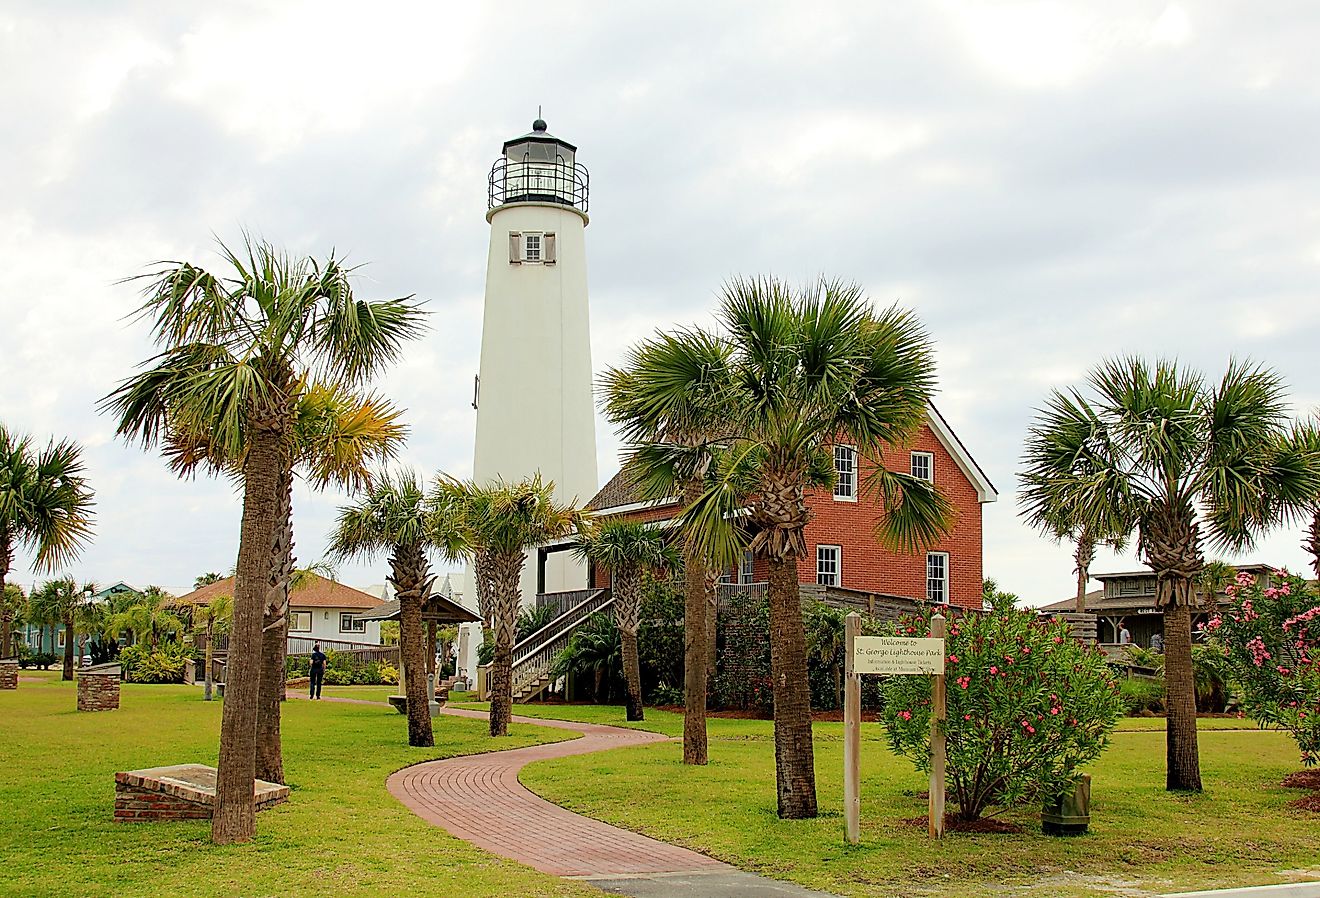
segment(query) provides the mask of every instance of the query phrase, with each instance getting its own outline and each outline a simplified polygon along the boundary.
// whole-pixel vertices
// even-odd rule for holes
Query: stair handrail
[[[515,693],[528,683],[544,675],[549,669],[555,656],[571,638],[577,626],[593,613],[609,605],[614,597],[606,591],[602,591],[603,595],[597,597],[598,601],[592,603],[594,607],[571,625],[562,629],[517,662],[513,672],[513,684]]]
[[[566,624],[577,622],[567,620],[574,617],[584,618],[600,608],[605,603],[599,599],[610,590],[603,588],[583,590],[584,599],[544,626],[515,643],[512,650],[514,667],[519,665],[521,659],[527,656],[538,640],[548,635],[550,639],[566,628]],[[586,608],[593,603],[594,607]]]

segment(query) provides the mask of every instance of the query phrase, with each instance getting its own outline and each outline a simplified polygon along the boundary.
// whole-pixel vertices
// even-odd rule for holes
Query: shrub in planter
[[[1265,587],[1249,573],[1238,573],[1237,582],[1226,589],[1233,603],[1228,611],[1211,619],[1202,629],[1210,645],[1218,649],[1241,689],[1244,711],[1258,722],[1287,729],[1298,745],[1304,765],[1310,766],[1320,762],[1320,595],[1305,579],[1277,570],[1277,585]]]
[[[1085,766],[1102,752],[1123,709],[1117,686],[1101,652],[1071,639],[1063,622],[1042,619],[1028,611],[1003,608],[953,619],[948,624],[946,672],[947,696],[947,781],[961,821],[978,820],[990,810],[1030,801],[1049,801],[1072,789]],[[930,676],[899,676],[882,680],[883,704],[881,717],[894,752],[910,759],[919,770],[929,771]],[[898,621],[888,635],[923,636],[929,633],[929,613]]]
[[[136,644],[125,647],[120,651],[118,659],[123,668],[123,679],[127,682],[151,684],[175,684],[184,682],[184,668],[194,657],[191,648],[178,643],[164,643],[154,650],[143,644]]]

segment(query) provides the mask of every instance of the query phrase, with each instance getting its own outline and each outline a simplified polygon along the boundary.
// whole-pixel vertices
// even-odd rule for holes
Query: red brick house
[[[932,479],[958,511],[954,528],[947,537],[918,555],[889,552],[878,545],[873,532],[880,513],[877,503],[860,494],[859,487],[867,475],[867,464],[850,445],[835,446],[835,457],[839,483],[833,492],[813,491],[806,495],[812,518],[805,532],[808,554],[799,561],[799,576],[803,583],[926,601],[947,602],[965,608],[980,608],[982,592],[982,505],[998,500],[996,489],[933,404],[925,424],[910,446],[885,453],[884,465]],[[601,517],[623,516],[644,521],[669,520],[681,510],[677,497],[659,501],[642,501],[626,468],[614,476],[590,502],[588,508]],[[767,580],[765,560],[748,558],[739,570],[726,573],[726,582],[749,584]],[[595,571],[592,586],[608,587],[608,572]]]

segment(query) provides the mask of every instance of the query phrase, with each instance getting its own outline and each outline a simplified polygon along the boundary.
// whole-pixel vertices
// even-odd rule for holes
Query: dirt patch
[[[42,683],[46,681],[41,678],[20,676],[16,679],[20,683]]]
[[[1018,834],[1024,832],[1024,828],[1020,824],[996,819],[983,819],[975,821],[962,821],[949,812],[945,817],[945,832],[955,832],[993,834]],[[923,815],[919,817],[907,818],[900,821],[903,825],[928,827],[928,817]]]
[[[1309,768],[1292,773],[1284,777],[1282,783],[1283,787],[1320,791],[1320,768]]]
[[[1316,813],[1320,813],[1320,792],[1313,792],[1305,796],[1289,803],[1290,807],[1301,810]]]

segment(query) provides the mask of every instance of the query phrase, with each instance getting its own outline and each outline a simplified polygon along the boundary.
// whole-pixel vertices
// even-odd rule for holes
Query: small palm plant
[[[156,586],[148,586],[144,591],[135,595],[132,603],[111,618],[108,629],[111,636],[117,638],[125,632],[130,633],[135,644],[145,644],[154,651],[163,639],[186,628],[186,624],[180,616],[173,597]]]
[[[192,616],[194,631],[204,638],[205,665],[204,674],[204,701],[211,701],[213,693],[213,663],[215,638],[227,632],[233,611],[233,599],[228,594],[213,597],[209,603],[195,608]]]
[[[578,509],[555,501],[553,483],[543,482],[538,475],[512,483],[498,481],[485,485],[448,479],[439,481],[437,499],[462,528],[470,555],[475,560],[475,577],[486,580],[495,634],[495,645],[491,673],[490,735],[506,736],[512,713],[512,653],[521,598],[520,582],[528,548],[572,534],[581,520]]]
[[[409,745],[433,747],[434,741],[426,680],[426,637],[422,620],[423,607],[435,580],[429,559],[433,553],[450,560],[461,558],[468,548],[465,533],[448,507],[436,503],[414,470],[407,469],[378,476],[353,505],[340,508],[328,551],[336,559],[373,558],[387,553],[391,569],[390,580],[400,604],[400,650],[407,703]]]
[[[626,714],[629,721],[644,720],[638,644],[638,633],[644,588],[648,577],[677,564],[678,557],[664,531],[637,521],[615,520],[580,529],[574,543],[574,554],[610,573],[615,623],[621,635],[623,663],[626,686]]]
[[[3,640],[3,647],[0,651],[0,658],[9,656],[17,625],[25,618],[28,610],[28,598],[19,584],[5,584],[0,590],[0,636]]]
[[[46,581],[34,592],[33,601],[39,608],[43,617],[63,627],[65,639],[63,654],[62,679],[66,681],[74,680],[75,626],[81,609],[88,602],[83,591],[72,577],[63,577]]]
[[[93,494],[87,483],[80,447],[70,441],[52,441],[44,448],[35,448],[30,437],[15,433],[0,423],[0,589],[2,593],[17,549],[34,551],[33,570],[51,572],[64,567],[78,557],[91,539],[93,515]],[[11,618],[0,629],[0,659],[12,655]]]

